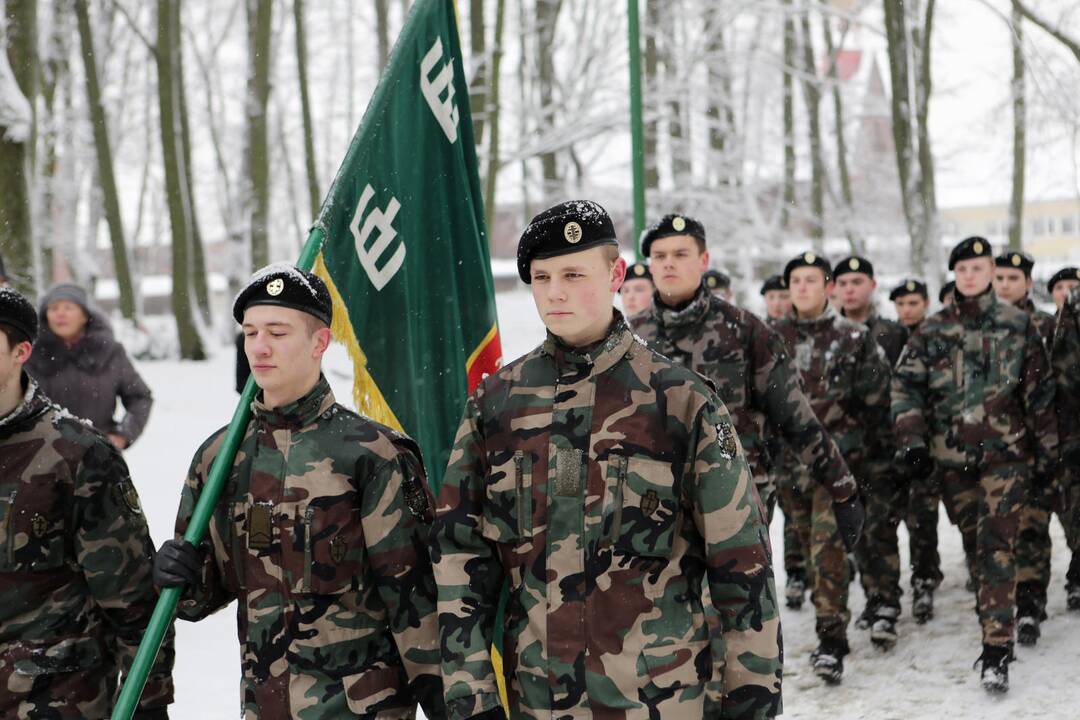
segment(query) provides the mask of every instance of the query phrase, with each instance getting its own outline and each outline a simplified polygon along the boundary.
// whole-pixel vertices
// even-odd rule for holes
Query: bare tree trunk
[[[321,203],[314,144],[314,131],[311,114],[306,66],[307,65],[306,50],[305,25],[303,17],[303,0],[293,0],[298,76],[300,93],[309,197],[309,204],[312,222],[318,214]]]
[[[1011,249],[1020,250],[1023,246],[1023,222],[1026,146],[1025,65],[1023,50],[1023,31],[1022,24],[1023,16],[1015,0],[1013,1],[1011,17],[1013,64],[1013,75],[1011,87],[1014,125],[1013,142],[1013,162],[1012,189],[1008,221],[1008,242]]]
[[[940,268],[941,249],[938,234],[935,170],[929,128],[929,103],[933,88],[932,83],[931,43],[936,0],[928,0],[921,32],[917,31],[913,34],[914,46],[918,52],[917,63],[917,79],[915,91],[916,105],[915,111],[918,148],[919,176],[920,220],[921,253],[918,258],[921,267]]]
[[[670,98],[668,104],[668,123],[671,163],[671,176],[676,190],[686,188],[692,174],[692,167],[689,155],[689,134],[682,99],[684,95],[677,53],[678,49],[682,44],[679,37],[678,19],[682,16],[685,6],[676,0],[669,0],[667,11],[665,15],[665,35],[667,40],[664,53],[665,83]]]
[[[16,289],[31,296],[35,294],[36,280],[32,220],[32,199],[31,194],[36,126],[33,109],[38,88],[39,60],[37,49],[37,0],[6,0],[3,4],[4,15],[0,38],[6,39],[7,59],[19,89],[30,105],[30,121],[24,137],[7,134],[9,128],[0,127],[0,208],[0,256],[4,260],[9,281]]]
[[[820,119],[820,89],[815,64],[813,44],[808,13],[804,10],[800,15],[804,78],[802,83],[809,120],[809,136],[812,173],[810,195],[812,217],[810,231],[810,236],[817,251],[822,252],[824,248],[825,226],[825,212],[824,203],[826,178],[823,158]]]
[[[719,3],[711,3],[706,6],[705,25],[708,39],[707,48],[710,101],[707,112],[709,123],[709,142],[714,158],[713,162],[719,164],[719,179],[722,184],[729,184],[732,180],[730,169],[730,160],[727,156],[729,151],[728,142],[735,137],[735,115],[733,103],[733,94],[731,64],[727,54],[724,32],[725,28],[720,15]]]
[[[388,0],[375,0],[377,40],[377,65],[380,75],[385,68],[388,60],[390,46],[389,33],[389,15]]]
[[[158,71],[159,110],[166,195],[170,217],[172,274],[171,308],[176,320],[181,357],[187,359],[206,359],[202,341],[195,324],[190,292],[190,262],[189,253],[191,246],[189,221],[191,200],[185,175],[182,129],[179,115],[180,95],[177,78],[179,28],[173,26],[180,16],[176,5],[180,0],[157,0],[157,37],[155,55]]]
[[[41,208],[35,222],[41,242],[41,276],[45,287],[53,283],[55,263],[58,259],[55,249],[61,234],[57,231],[62,226],[59,215],[76,204],[70,194],[65,194],[64,190],[75,185],[72,175],[61,170],[65,160],[71,165],[70,153],[66,150],[61,128],[69,128],[72,124],[69,118],[71,80],[68,39],[72,33],[68,14],[56,7],[46,43],[41,94],[44,102],[45,116],[41,129],[43,155],[39,170],[41,186]],[[60,258],[64,258],[65,253],[60,253]]]
[[[530,30],[525,0],[518,0],[518,11],[519,31],[518,35],[519,57],[517,68],[518,94],[519,108],[527,107],[530,94],[530,74],[526,72],[531,54],[529,44],[530,39],[535,39],[535,35]],[[530,179],[531,175],[529,159],[523,154],[520,161],[522,184],[522,211],[521,222],[526,225],[532,216],[530,193]],[[526,112],[518,112],[518,129],[520,137],[527,137],[529,129],[528,118]],[[492,233],[490,225],[488,229]]]
[[[658,149],[658,106],[659,88],[657,80],[659,63],[658,59],[659,55],[657,44],[661,16],[660,0],[646,0],[646,22],[644,28],[645,41],[643,94],[648,100],[642,104],[649,107],[644,113],[649,119],[644,121],[643,134],[643,150],[645,169],[644,183],[647,190],[656,190],[660,184]]]
[[[269,264],[268,220],[269,216],[269,164],[267,114],[270,89],[271,16],[273,0],[247,0],[248,37],[249,41],[249,72],[247,98],[247,112],[248,132],[247,149],[249,232],[252,269],[257,269]]]
[[[73,0],[83,61],[87,100],[96,151],[98,178],[102,195],[103,207],[109,229],[114,269],[119,291],[119,306],[124,317],[132,321],[136,320],[136,302],[113,167],[107,119],[102,101],[87,0]]]
[[[554,101],[554,63],[553,59],[555,31],[562,0],[536,0],[537,42],[536,41],[538,75],[541,107],[539,113],[540,133],[549,137],[553,130],[555,112]],[[545,196],[553,194],[560,183],[557,161],[555,151],[544,151],[540,155]]]
[[[485,187],[485,221],[489,234],[493,226],[496,206],[496,190],[497,176],[500,165],[499,131],[500,127],[500,72],[503,50],[506,0],[496,0],[496,13],[492,53],[492,59],[489,106],[490,110],[488,163]]]
[[[795,182],[796,168],[794,107],[794,80],[793,73],[796,61],[796,34],[793,13],[792,0],[782,0],[784,17],[783,22],[783,111],[784,165],[782,203],[780,218],[780,227],[786,229],[790,222],[790,215],[796,204]]]
[[[486,45],[484,15],[485,0],[470,0],[470,42],[473,76],[470,88],[470,105],[472,110],[474,141],[477,148],[482,147],[485,120],[489,111],[487,101],[488,83],[487,74],[488,58],[486,52]]]
[[[830,23],[830,18],[826,14],[822,18],[823,35],[828,59],[828,75],[831,86],[835,123],[837,160],[837,167],[839,175],[845,230],[852,253],[862,253],[862,243],[851,223],[854,212],[853,195],[847,157],[847,150],[843,104],[838,75],[837,53],[839,49],[835,48]]]

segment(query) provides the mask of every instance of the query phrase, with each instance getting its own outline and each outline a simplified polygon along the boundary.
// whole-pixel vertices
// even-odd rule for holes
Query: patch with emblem
[[[816,260],[816,256],[812,253],[808,253],[810,252],[804,254],[803,258],[805,262],[809,264],[813,264]]]
[[[130,480],[125,480],[113,486],[113,490],[117,503],[129,512],[138,515],[142,513],[141,507],[136,490]]]
[[[672,221],[672,226],[674,230],[680,232],[684,230],[686,226],[686,222],[684,218],[680,217],[675,217]]]
[[[915,282],[913,281],[908,281],[906,285],[907,290],[913,292],[916,288]]]
[[[280,295],[284,290],[284,280],[281,278],[276,278],[267,283],[266,288],[267,294],[273,297]]]
[[[736,455],[738,451],[738,447],[734,429],[731,423],[721,423],[716,424],[717,441],[723,456],[727,459],[733,459]]]
[[[711,277],[707,278],[706,283],[709,288],[715,288],[717,284],[717,281],[715,277]]]
[[[646,268],[641,265],[636,265],[634,268],[634,274],[638,276],[642,276],[646,273]]]
[[[38,513],[31,518],[31,528],[33,535],[36,539],[40,539],[44,537],[48,530],[48,521],[42,514]]]
[[[331,560],[339,566],[345,559],[348,548],[347,541],[340,535],[336,535],[330,542],[329,547]]]
[[[1019,267],[1022,263],[1022,257],[1017,254],[1013,254],[1011,260],[1013,266]]]
[[[577,222],[571,221],[564,226],[564,236],[567,242],[571,244],[577,244],[582,238],[583,233],[581,227]]]
[[[255,504],[248,507],[248,548],[255,550],[262,550],[267,549],[271,546],[272,540],[271,506],[267,504]]]
[[[648,490],[641,500],[639,506],[644,516],[649,517],[655,513],[659,507],[659,498],[654,490]]]
[[[432,514],[427,494],[424,489],[420,484],[420,479],[412,475],[407,475],[403,483],[403,489],[405,501],[412,515],[421,521],[428,522],[432,519]]]
[[[983,254],[983,244],[979,241],[975,241],[972,247],[974,253],[979,254]]]

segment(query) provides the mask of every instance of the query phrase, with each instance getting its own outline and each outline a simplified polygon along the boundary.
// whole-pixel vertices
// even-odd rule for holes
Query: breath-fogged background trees
[[[1077,137],[1080,126],[1080,8],[1065,0],[640,0],[648,215],[676,210],[699,215],[708,227],[714,259],[745,284],[771,270],[796,247],[868,252],[896,270],[941,279],[941,240],[955,230],[941,213],[947,204],[1003,203],[1012,210],[997,234],[1017,247],[1026,243],[1023,206],[1032,196],[1077,199]],[[2,0],[4,57],[0,62],[0,249],[13,283],[31,293],[67,277],[93,287],[101,302],[135,323],[154,317],[175,318],[176,349],[185,357],[202,358],[214,331],[229,331],[228,298],[253,267],[295,257],[407,15],[410,0]],[[510,258],[520,229],[531,215],[560,198],[589,195],[609,207],[630,246],[630,153],[626,5],[618,0],[457,0],[493,254]]]

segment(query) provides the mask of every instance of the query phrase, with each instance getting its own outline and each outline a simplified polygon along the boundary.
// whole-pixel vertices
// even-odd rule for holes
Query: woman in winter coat
[[[146,424],[152,404],[152,392],[134,368],[123,347],[115,338],[106,319],[91,307],[85,289],[73,284],[62,283],[54,286],[45,294],[40,307],[41,331],[26,368],[48,397],[74,415],[88,420],[99,431],[106,434],[116,447],[124,449],[138,438]],[[126,411],[121,419],[115,419],[117,397]]]

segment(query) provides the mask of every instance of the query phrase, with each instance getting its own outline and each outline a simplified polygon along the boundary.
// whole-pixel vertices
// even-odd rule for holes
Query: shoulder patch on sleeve
[[[425,523],[430,523],[433,519],[433,512],[428,498],[428,494],[422,484],[424,479],[410,473],[406,473],[402,487],[406,504],[414,517]]]
[[[727,459],[732,459],[736,456],[738,449],[734,430],[732,424],[728,422],[720,422],[716,424],[717,440],[722,455]]]

